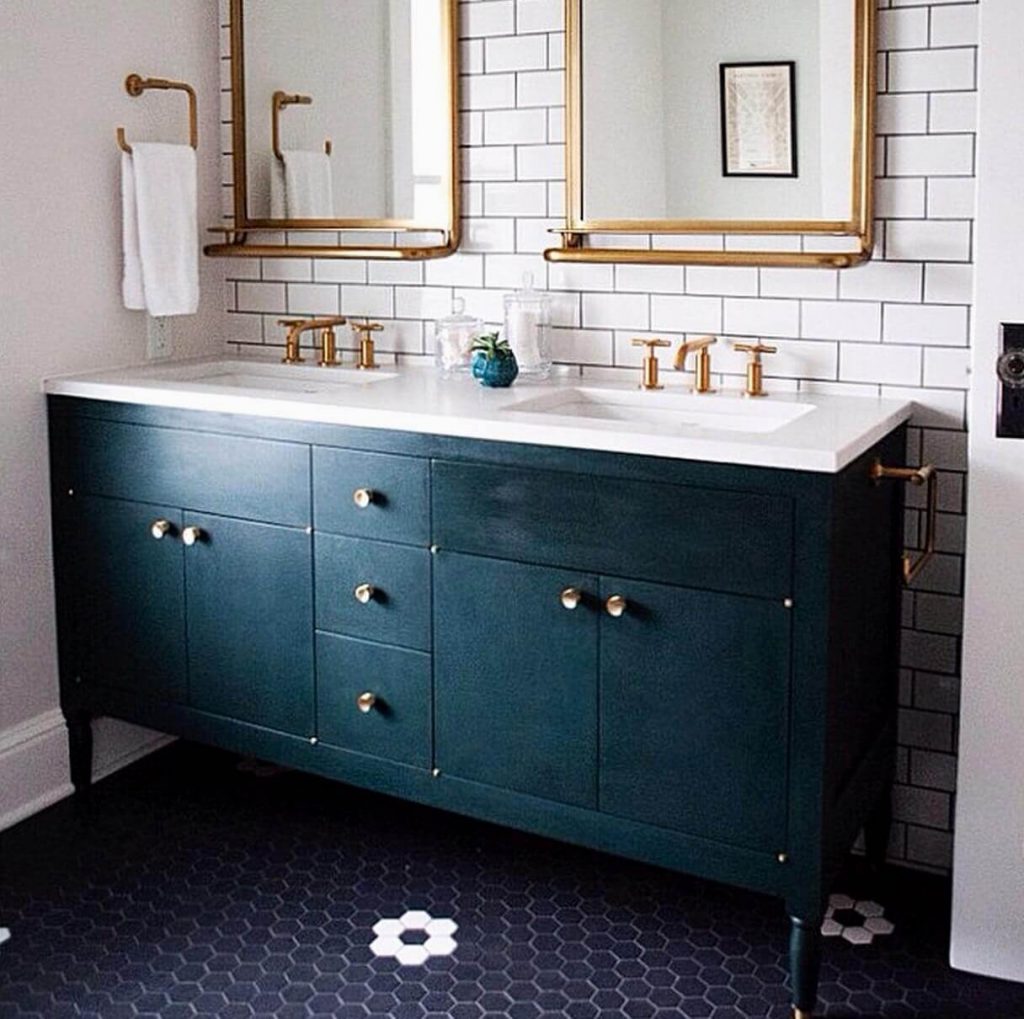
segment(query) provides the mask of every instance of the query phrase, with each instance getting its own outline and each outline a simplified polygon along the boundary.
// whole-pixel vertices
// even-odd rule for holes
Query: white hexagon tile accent
[[[435,918],[423,910],[411,910],[396,918],[382,918],[373,927],[373,932],[376,936],[369,946],[376,958],[395,958],[403,966],[421,966],[430,958],[451,955],[458,946],[453,936],[459,926],[450,918]],[[426,936],[420,944],[404,940],[404,936],[411,933],[421,933]]]
[[[869,900],[856,900],[844,894],[835,894],[830,896],[829,903],[821,929],[822,935],[826,937],[841,937],[853,945],[870,945],[876,936],[891,935],[895,929],[894,924],[884,917],[884,906]]]
[[[6,928],[0,927],[0,947],[11,938],[10,930]]]

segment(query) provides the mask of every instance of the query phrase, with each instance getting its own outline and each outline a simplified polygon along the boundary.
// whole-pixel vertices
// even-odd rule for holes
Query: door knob
[[[375,494],[373,490],[368,488],[358,488],[353,494],[353,501],[358,508],[363,509],[368,508],[374,502]]]
[[[561,592],[560,599],[562,606],[566,609],[571,611],[576,609],[581,604],[582,598],[582,591],[578,588],[572,587],[568,587]]]
[[[356,701],[359,711],[365,714],[369,714],[373,709],[377,702],[377,698],[375,694],[369,691],[363,693],[357,697]]]
[[[191,547],[204,540],[205,536],[201,528],[197,526],[188,526],[183,529],[181,533],[181,540],[185,546]]]
[[[151,536],[156,540],[160,540],[172,533],[172,525],[167,519],[157,519],[151,524],[150,529]]]
[[[354,590],[354,597],[363,605],[369,604],[374,598],[376,594],[376,589],[370,584],[364,583],[357,586]]]
[[[627,599],[620,595],[613,595],[606,600],[605,607],[607,614],[614,618],[619,618],[624,615],[628,607]]]

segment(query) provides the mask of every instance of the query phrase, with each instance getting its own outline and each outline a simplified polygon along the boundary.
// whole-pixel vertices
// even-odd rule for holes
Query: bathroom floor
[[[11,932],[0,948],[0,1017],[62,1017],[308,1017],[450,1019],[740,1019],[789,1017],[785,972],[786,919],[780,902],[346,788],[323,780],[243,763],[227,754],[178,743],[96,786],[89,803],[64,802],[0,836],[0,926]],[[948,883],[923,875],[894,870],[877,888],[866,885],[854,869],[837,891],[862,904],[861,913],[838,898],[824,957],[820,1014],[831,1017],[1024,1018],[1024,988],[954,972],[947,967]]]

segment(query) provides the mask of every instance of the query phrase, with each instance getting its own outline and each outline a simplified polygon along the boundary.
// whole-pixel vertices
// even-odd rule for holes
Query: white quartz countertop
[[[839,471],[910,416],[914,405],[892,400],[785,393],[750,401],[735,389],[701,395],[691,394],[681,378],[666,371],[664,391],[643,392],[631,385],[593,384],[572,372],[541,381],[520,378],[510,389],[486,389],[467,375],[444,379],[430,367],[384,367],[378,372],[282,365],[263,359],[233,357],[144,366],[49,379],[42,386],[47,394],[143,405],[508,442],[830,473]]]

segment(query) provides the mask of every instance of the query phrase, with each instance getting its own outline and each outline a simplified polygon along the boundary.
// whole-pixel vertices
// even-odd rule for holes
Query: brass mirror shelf
[[[870,260],[874,246],[874,180],[876,68],[876,13],[874,0],[852,0],[852,137],[850,166],[852,187],[849,219],[795,219],[791,220],[699,218],[683,219],[597,219],[585,214],[583,17],[586,0],[565,0],[566,24],[566,187],[566,227],[551,231],[562,239],[560,245],[543,252],[548,262],[731,265],[779,267],[848,268]],[[590,246],[589,238],[600,235],[722,235],[722,248],[650,248]],[[753,237],[793,237],[813,239],[816,250],[775,250],[728,249],[728,237],[738,235]],[[827,250],[821,239],[829,236],[848,241],[845,247],[837,243],[837,250]]]
[[[436,29],[438,75],[416,92],[416,80],[400,80],[398,90],[389,92],[374,76],[376,64],[359,51],[361,46],[385,46],[378,38],[334,39],[317,28],[324,13],[343,18],[345,6],[313,3],[295,6],[294,31],[285,48],[269,45],[281,37],[272,20],[276,11],[245,0],[230,0],[232,144],[234,208],[228,225],[211,229],[224,237],[203,248],[208,256],[343,259],[427,260],[447,257],[457,250],[461,237],[461,193],[458,141],[458,0],[434,0],[429,12],[430,32],[415,35],[415,45],[432,47]],[[390,119],[374,121],[374,130],[385,135],[385,152],[401,152],[410,160],[410,116],[409,96],[431,96],[428,112],[439,142],[428,171],[401,163],[401,186],[381,195],[373,191],[361,192],[345,171],[354,157],[367,167],[369,139],[358,121],[344,118],[347,96],[341,83],[324,80],[314,89],[295,79],[296,92],[275,87],[282,77],[302,79],[293,66],[296,37],[308,48],[303,58],[323,68],[339,51],[351,53],[370,95],[391,94]],[[281,118],[290,105],[310,106],[315,102],[329,125],[327,131],[340,144],[324,143],[322,151],[340,161],[333,173],[345,173],[344,210],[335,191],[336,218],[273,218],[263,196],[267,161],[284,161]],[[312,243],[280,244],[280,235],[313,232],[394,234],[394,243],[338,244]],[[392,66],[411,67],[411,57],[399,49],[391,53]],[[393,47],[412,36],[399,26],[385,41]],[[413,7],[398,4],[391,13],[405,26]],[[418,190],[434,188],[421,205]],[[383,167],[381,173],[395,173],[398,163]],[[401,101],[401,117],[394,112],[397,95]],[[424,243],[437,235],[438,244]]]
[[[192,86],[185,82],[161,78],[145,78],[135,73],[127,75],[124,83],[125,91],[132,97],[141,97],[145,91],[153,89],[182,91],[187,95],[188,101],[189,133],[189,145],[196,150],[198,146],[198,123],[196,94]],[[132,147],[126,140],[124,127],[117,127],[116,132],[117,144],[121,150],[128,154],[132,153]]]
[[[359,245],[344,246],[260,243],[250,240],[251,234],[283,232],[279,230],[270,231],[262,228],[210,227],[207,232],[225,235],[224,241],[205,245],[204,254],[213,257],[279,258],[283,257],[329,259],[366,259],[396,261],[426,261],[450,256],[458,247],[460,239],[457,231],[454,235],[446,230],[395,228],[345,228],[345,232],[355,232],[359,229],[377,232],[392,232],[441,233],[442,244],[415,246]],[[302,232],[289,227],[287,233]]]

